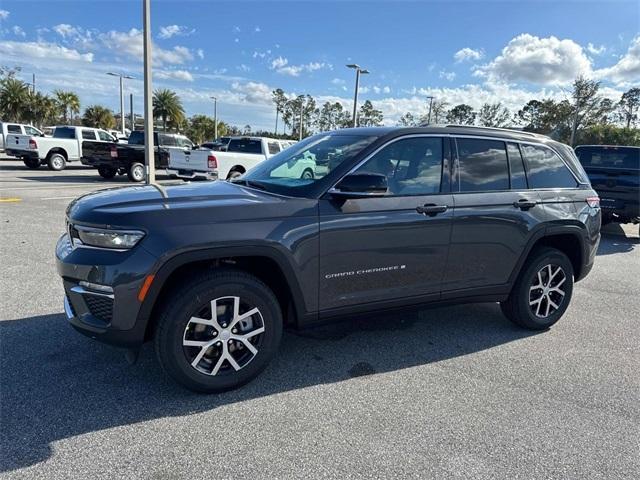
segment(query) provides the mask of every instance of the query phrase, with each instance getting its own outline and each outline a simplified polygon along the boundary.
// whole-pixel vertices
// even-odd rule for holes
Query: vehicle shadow
[[[433,363],[487,349],[533,335],[530,331],[519,329],[504,318],[496,304],[480,304],[436,309],[347,320],[339,323],[300,332],[286,332],[278,355],[262,375],[241,389],[217,395],[200,395],[186,391],[165,377],[155,359],[151,347],[145,344],[138,364],[131,366],[127,364],[121,351],[90,340],[76,333],[68,326],[62,314],[0,322],[2,340],[1,361],[1,436],[3,457],[0,461],[0,471],[16,470],[45,461],[52,455],[52,442],[82,434],[169,416],[182,416],[215,409],[224,405],[319,384],[347,381],[353,377],[392,371]]]
[[[640,243],[640,238],[628,237],[625,232],[619,224],[609,224],[601,230],[602,235],[600,244],[596,255],[606,255],[629,252],[635,249]]]

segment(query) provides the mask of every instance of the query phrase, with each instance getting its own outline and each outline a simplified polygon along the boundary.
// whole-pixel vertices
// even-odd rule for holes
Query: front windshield
[[[309,189],[319,182],[333,170],[344,162],[349,160],[375,141],[379,137],[358,135],[318,134],[295,144],[260,164],[235,181],[255,186],[259,185],[263,189],[283,194],[297,196],[304,196]]]

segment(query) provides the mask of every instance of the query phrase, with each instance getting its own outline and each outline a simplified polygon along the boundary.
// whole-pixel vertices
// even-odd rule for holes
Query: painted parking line
[[[16,203],[21,201],[22,200],[21,198],[13,197],[10,197],[6,198],[0,198],[0,203]]]
[[[76,196],[67,196],[49,197],[39,198],[39,200],[57,200],[70,199],[74,199],[78,197],[78,195],[74,195]]]

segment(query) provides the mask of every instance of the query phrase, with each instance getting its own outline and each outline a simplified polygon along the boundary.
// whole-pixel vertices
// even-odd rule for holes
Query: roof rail
[[[473,125],[451,124],[432,124],[424,123],[419,126],[424,127],[441,127],[452,128],[450,127],[468,128],[482,130],[510,132],[524,135],[532,137],[539,137],[544,136],[539,134],[522,130],[518,130],[514,128],[493,127],[479,126]]]

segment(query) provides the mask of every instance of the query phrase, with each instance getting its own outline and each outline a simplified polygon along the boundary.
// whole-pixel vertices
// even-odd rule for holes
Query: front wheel
[[[58,153],[53,153],[55,154],[50,155],[48,161],[48,168],[53,171],[59,171],[63,170],[66,166],[66,159],[62,154]]]
[[[501,308],[506,317],[519,326],[534,330],[544,330],[556,323],[564,314],[571,300],[574,281],[574,273],[572,263],[564,253],[556,249],[550,248],[541,248],[534,252],[523,268],[507,300],[501,303]]]
[[[190,390],[207,393],[219,392],[239,387],[256,377],[268,364],[276,352],[282,335],[282,316],[279,304],[271,290],[256,277],[240,271],[223,269],[212,271],[194,279],[175,292],[167,302],[160,316],[155,336],[155,348],[159,362],[170,377]]]
[[[31,169],[38,169],[40,166],[40,159],[26,158],[23,161],[26,167],[30,168]]]
[[[105,166],[102,166],[98,167],[98,172],[101,177],[105,179],[110,179],[114,178],[117,173],[117,169]]]
[[[128,177],[130,181],[137,182],[142,182],[145,178],[145,168],[143,164],[139,163],[133,163],[129,168],[128,173]]]
[[[301,176],[301,179],[313,180],[314,178],[314,173],[312,169],[308,168],[304,170]]]

